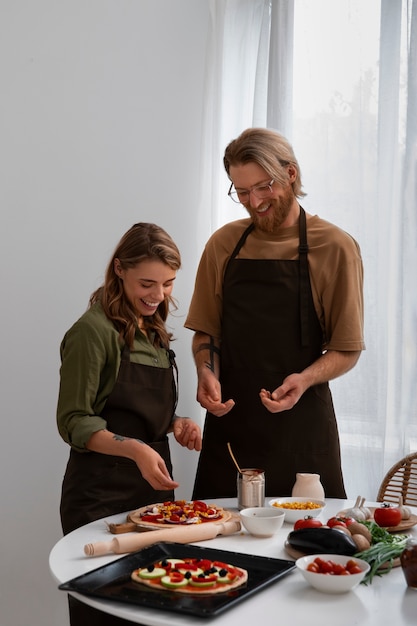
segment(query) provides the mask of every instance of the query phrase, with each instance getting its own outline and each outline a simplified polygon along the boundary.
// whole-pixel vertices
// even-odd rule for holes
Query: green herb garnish
[[[372,521],[361,521],[369,530],[372,536],[371,547],[364,551],[356,553],[354,556],[363,560],[370,564],[370,570],[362,581],[362,584],[371,584],[375,575],[380,576],[387,574],[392,570],[394,559],[399,558],[405,548],[408,537],[407,535],[392,534]],[[379,569],[383,564],[387,565],[383,569]]]

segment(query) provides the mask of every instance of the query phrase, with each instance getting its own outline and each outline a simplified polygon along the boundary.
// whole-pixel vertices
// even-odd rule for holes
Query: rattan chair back
[[[404,505],[417,506],[417,451],[408,455],[395,464],[387,473],[384,478],[379,489],[377,497],[377,502],[389,502],[398,504],[400,496],[402,496]]]

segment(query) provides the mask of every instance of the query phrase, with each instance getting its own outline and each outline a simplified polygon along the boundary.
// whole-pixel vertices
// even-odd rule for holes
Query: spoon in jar
[[[230,443],[228,441],[227,445],[230,455],[237,469],[240,474],[243,474],[242,470],[241,470],[233,453],[231,447]]]

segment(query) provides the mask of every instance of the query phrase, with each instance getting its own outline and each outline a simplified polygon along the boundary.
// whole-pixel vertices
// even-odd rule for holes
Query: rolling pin
[[[241,524],[238,518],[234,518],[225,522],[201,524],[177,527],[158,530],[154,532],[129,534],[117,536],[110,541],[102,541],[94,543],[89,543],[84,546],[84,553],[88,556],[101,556],[112,552],[116,554],[122,554],[136,551],[155,543],[166,541],[170,541],[184,544],[212,539],[219,535],[226,535],[233,534],[241,530]]]

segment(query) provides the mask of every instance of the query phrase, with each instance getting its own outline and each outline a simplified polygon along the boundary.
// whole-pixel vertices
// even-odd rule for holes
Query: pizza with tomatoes
[[[149,505],[141,508],[133,512],[128,514],[128,521],[143,525],[148,525],[152,527],[158,527],[170,525],[180,525],[195,524],[211,522],[228,521],[231,517],[231,513],[220,507],[198,500],[192,501],[178,500]]]
[[[227,592],[245,584],[248,578],[247,570],[219,561],[212,561],[207,559],[189,558],[180,559],[176,558],[165,558],[146,567],[135,569],[131,575],[133,581],[155,589],[172,591],[185,594],[215,594]]]

